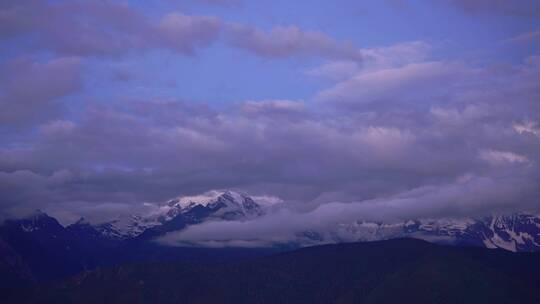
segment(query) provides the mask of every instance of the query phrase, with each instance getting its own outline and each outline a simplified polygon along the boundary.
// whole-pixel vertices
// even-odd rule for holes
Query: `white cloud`
[[[524,134],[530,133],[536,135],[536,136],[540,136],[540,129],[536,123],[532,121],[527,121],[523,123],[517,123],[513,125],[514,130],[518,133],[523,135]]]
[[[338,81],[349,78],[356,74],[360,68],[356,62],[352,61],[337,61],[333,62],[330,62],[318,67],[308,70],[306,74],[313,77],[320,77],[327,78]]]
[[[303,101],[279,99],[273,100],[247,101],[241,104],[241,109],[244,113],[249,114],[261,114],[278,113],[297,112],[301,112],[305,110],[305,105]]]
[[[434,61],[434,62],[411,63],[402,67],[381,69],[373,71],[360,72],[353,77],[347,80],[338,83],[334,86],[317,94],[317,100],[347,105],[364,104],[381,100],[396,99],[405,99],[412,96],[419,96],[423,98],[428,98],[442,90],[449,89],[454,81],[458,79],[458,75],[462,74],[466,72],[460,64],[452,63]]]
[[[340,42],[320,31],[303,30],[296,26],[278,26],[266,31],[261,29],[239,24],[231,23],[227,27],[228,38],[231,44],[235,46],[246,50],[263,57],[280,58],[285,58],[297,56],[319,56],[336,59],[360,61],[363,59],[363,55],[359,49],[349,42]]]
[[[525,163],[529,162],[528,158],[522,155],[517,154],[513,152],[507,151],[494,150],[488,149],[490,150],[483,150],[479,152],[480,158],[490,163],[495,165],[499,165],[507,163]]]
[[[391,196],[369,200],[347,203],[336,202],[323,204],[311,211],[302,213],[290,211],[284,207],[263,217],[248,221],[213,221],[191,226],[181,231],[170,233],[158,240],[161,244],[175,246],[195,245],[215,247],[238,246],[244,247],[251,246],[272,245],[278,243],[284,243],[297,240],[301,232],[312,231],[323,233],[330,231],[338,225],[359,220],[392,222],[420,218],[434,218],[447,217],[451,214],[457,216],[470,216],[483,211],[485,204],[489,204],[491,213],[497,210],[504,210],[517,200],[523,200],[536,192],[534,185],[519,178],[496,178],[468,175],[468,178],[461,178],[452,183],[433,185],[426,185]]]

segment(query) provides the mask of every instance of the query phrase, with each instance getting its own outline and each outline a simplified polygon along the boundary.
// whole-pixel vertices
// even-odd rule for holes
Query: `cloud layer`
[[[499,195],[483,201],[486,213],[498,206],[491,199],[505,197],[509,203],[536,209],[535,191],[527,186],[538,182],[538,159],[540,144],[537,128],[538,114],[536,100],[540,67],[534,57],[514,68],[511,73],[493,74],[491,68],[479,69],[451,63],[426,63],[419,68],[410,69],[409,65],[387,72],[383,68],[369,91],[364,84],[373,72],[364,72],[345,81],[347,89],[339,97],[327,95],[324,103],[335,110],[322,113],[301,101],[283,100],[247,101],[224,111],[180,102],[134,101],[117,106],[89,107],[79,120],[53,120],[40,125],[38,139],[25,146],[3,147],[0,165],[4,168],[3,208],[14,208],[20,205],[36,206],[57,201],[78,200],[99,204],[105,202],[132,203],[163,200],[180,193],[194,193],[217,188],[243,188],[255,194],[273,194],[290,201],[324,203],[337,201],[355,204],[382,197],[392,197],[415,189],[449,187],[465,176],[495,183],[482,191],[504,191],[504,183],[497,185],[501,178],[509,178],[514,186],[520,184],[529,191],[511,187],[507,195]],[[449,212],[460,213],[467,208],[464,195]],[[414,203],[435,211],[436,202],[425,199]],[[435,77],[431,70],[444,71],[444,78]]]
[[[538,210],[540,171],[540,57],[532,51],[518,58],[485,60],[474,52],[455,57],[446,42],[434,43],[419,39],[402,39],[379,46],[361,47],[356,37],[341,39],[345,30],[338,35],[293,24],[242,22],[234,18],[174,10],[147,11],[143,8],[111,2],[75,2],[9,1],[0,4],[0,36],[5,50],[0,58],[0,209],[3,216],[17,215],[38,207],[69,221],[83,215],[101,219],[139,209],[145,203],[158,203],[179,195],[196,195],[212,189],[238,188],[253,195],[281,200],[283,208],[257,222],[210,223],[194,227],[181,234],[186,240],[248,240],[255,235],[267,235],[269,239],[289,239],[299,231],[356,219],[394,220],[422,216],[457,216],[485,214],[496,211]],[[269,84],[257,79],[266,73],[283,73],[270,79],[276,82],[295,81],[298,74],[304,87],[288,86],[290,91],[273,92],[273,96],[249,98],[227,102],[220,100],[193,101],[182,96],[193,87],[192,78],[209,91],[241,73],[237,69],[249,70],[249,81],[225,90],[250,92]],[[530,29],[496,44],[504,50],[534,39],[537,31]],[[490,9],[484,2],[446,1],[467,12]],[[497,16],[508,5],[516,15],[524,8],[496,2],[492,8]],[[240,11],[238,1],[202,1]],[[221,73],[221,82],[210,84],[214,73]],[[189,68],[188,77],[174,77]]]

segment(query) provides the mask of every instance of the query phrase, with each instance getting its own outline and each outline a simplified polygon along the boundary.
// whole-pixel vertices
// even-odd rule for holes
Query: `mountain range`
[[[297,241],[299,247],[316,244],[379,240],[403,237],[415,237],[438,243],[477,246],[491,248],[499,248],[511,251],[540,251],[540,216],[524,212],[507,215],[494,215],[477,218],[412,219],[407,221],[392,223],[360,221],[339,224],[331,231],[305,231]],[[132,215],[97,225],[90,225],[105,238],[120,240],[163,235],[168,232],[181,230],[187,226],[210,220],[254,220],[266,214],[265,208],[258,204],[250,196],[232,191],[214,191],[209,195],[198,197],[182,197],[171,200],[162,205],[158,212],[148,215]],[[84,226],[88,223],[82,220],[68,227]]]
[[[175,198],[161,205],[156,212],[147,215],[137,214],[118,218],[104,223],[94,224],[82,219],[66,227],[62,226],[57,220],[40,211],[25,218],[6,220],[0,227],[0,266],[3,276],[2,280],[8,282],[28,282],[55,279],[103,266],[112,266],[126,263],[180,261],[193,262],[214,262],[236,261],[309,246],[334,243],[383,240],[407,237],[418,238],[441,244],[480,247],[518,252],[529,252],[540,251],[540,217],[526,213],[518,213],[510,215],[495,215],[477,219],[416,219],[394,223],[357,221],[352,223],[341,223],[329,231],[303,231],[294,243],[280,244],[271,247],[257,248],[207,248],[163,246],[153,240],[169,233],[208,221],[256,221],[271,211],[247,195],[232,191],[214,191],[201,196]]]

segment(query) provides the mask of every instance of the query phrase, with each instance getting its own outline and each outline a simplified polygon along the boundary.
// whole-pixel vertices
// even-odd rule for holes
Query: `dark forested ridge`
[[[10,302],[17,303],[540,303],[540,282],[537,278],[540,273],[540,255],[533,253],[512,253],[500,250],[490,250],[481,248],[440,246],[414,239],[397,239],[385,241],[317,246],[241,262],[217,264],[153,263],[117,266],[83,273],[62,281],[41,285],[31,292],[27,291],[16,295]]]

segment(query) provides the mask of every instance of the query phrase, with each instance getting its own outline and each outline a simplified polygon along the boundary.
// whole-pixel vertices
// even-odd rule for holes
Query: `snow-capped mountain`
[[[481,236],[486,247],[491,248],[501,248],[513,251],[536,251],[540,250],[540,217],[530,214],[521,213],[507,216],[497,216],[486,218],[483,222],[483,228],[479,231],[484,232]]]
[[[243,220],[252,219],[264,214],[263,208],[250,197],[241,193],[229,190],[219,191],[215,190],[196,196],[183,196],[172,199],[152,209],[146,214],[135,214],[118,217],[108,222],[93,224],[83,218],[65,228],[70,232],[88,238],[101,238],[112,240],[124,240],[134,238],[153,228],[164,226],[174,226],[178,229],[178,225],[164,225],[170,223],[181,220],[186,225],[198,223],[208,220]],[[23,232],[30,232],[44,230],[45,232],[60,231],[65,229],[53,218],[41,211],[37,210],[32,214],[22,219],[7,221],[10,226],[17,225]]]
[[[206,221],[251,220],[255,221],[267,211],[249,197],[229,190],[192,197],[182,197],[173,199],[158,207],[159,212],[152,212],[146,215],[136,215],[97,225],[93,225],[86,220],[82,219],[67,227],[62,226],[57,220],[38,210],[26,218],[7,220],[0,226],[0,269],[5,263],[8,270],[18,275],[27,273],[30,268],[32,277],[39,279],[47,279],[56,278],[101,266],[130,261],[158,261],[174,258],[184,258],[191,259],[199,257],[187,248],[163,246],[153,240],[171,232],[181,230],[191,225],[196,225]],[[497,215],[476,219],[469,218],[459,219],[422,219],[391,223],[357,221],[353,223],[337,225],[334,229],[323,231],[306,231],[298,234],[295,240],[274,246],[281,250],[288,250],[300,247],[328,243],[382,240],[405,237],[421,238],[430,242],[503,249],[516,252],[540,252],[540,216],[524,213],[518,213],[511,215]],[[10,261],[23,261],[16,264]]]
[[[109,222],[94,225],[83,218],[65,228],[54,218],[41,211],[37,211],[27,217],[6,220],[0,224],[0,270],[14,274],[16,278],[24,278],[26,268],[30,269],[31,277],[40,280],[53,279],[101,266],[113,265],[121,262],[148,261],[158,261],[174,259],[201,260],[212,259],[212,256],[193,254],[189,249],[179,248],[167,248],[152,241],[156,238],[172,231],[176,231],[209,220],[240,220],[253,218],[263,213],[261,207],[247,196],[230,191],[224,191],[206,199],[179,198],[157,207],[147,214],[122,217]],[[234,252],[229,255],[225,254],[224,259],[228,257],[234,258]],[[0,276],[0,282],[5,277]]]
[[[104,246],[110,246],[111,242],[137,239],[145,241],[207,221],[254,220],[265,214],[266,210],[249,196],[237,192],[225,191],[212,191],[196,196],[183,196],[172,199],[154,208],[146,214],[139,214],[121,217],[111,221],[95,225],[83,219],[69,226],[64,229],[56,220],[39,211],[29,217],[15,221],[8,221],[4,228],[11,227],[23,233],[56,237],[65,235],[72,239],[86,240],[99,243]],[[324,231],[307,231],[297,234],[297,239],[293,242],[298,246],[305,246],[330,243],[383,240],[401,237],[420,238],[431,242],[505,249],[511,251],[540,251],[540,217],[534,214],[518,213],[511,215],[494,215],[477,219],[469,218],[417,219],[391,223],[360,221],[338,224],[335,228]]]
[[[263,208],[250,197],[241,193],[229,190],[214,190],[195,196],[183,196],[172,199],[161,205],[148,214],[137,214],[119,217],[111,221],[95,225],[94,228],[105,236],[111,239],[128,239],[136,237],[153,228],[156,228],[172,221],[179,216],[190,220],[188,224],[192,224],[207,220],[237,220],[252,219],[264,214]]]
[[[249,219],[257,217],[263,214],[262,208],[249,196],[236,192],[228,190],[229,191],[211,191],[199,196],[191,196],[181,197],[168,201],[167,204],[170,208],[165,215],[167,220],[173,218],[179,214],[183,214],[188,212],[197,206],[201,206],[213,210],[211,217],[226,220],[234,220]]]
[[[468,218],[419,219],[393,223],[360,221],[340,224],[330,231],[308,231],[298,234],[298,246],[306,246],[324,243],[333,243],[357,241],[369,241],[389,239],[400,237],[410,237],[419,238],[438,243],[477,246],[491,248],[499,248],[512,251],[540,251],[540,216],[524,213],[519,213],[512,215],[495,215],[478,219]],[[255,219],[265,213],[265,209],[249,196],[230,190],[211,191],[195,196],[181,196],[170,200],[158,206],[147,214],[130,215],[97,225],[93,225],[94,229],[107,238],[115,240],[133,239],[139,237],[146,239],[153,238],[174,231],[181,230],[190,225],[195,225],[205,221],[230,220],[246,220]]]
[[[388,223],[359,221],[348,224],[341,224],[333,231],[321,233],[312,232],[303,235],[307,242],[312,244],[314,241],[323,242],[365,241],[381,240],[402,237],[410,237],[419,238],[438,243],[477,246],[491,248],[498,248],[516,252],[540,251],[540,217],[532,214],[521,213],[510,215],[495,215],[478,219],[467,218],[455,219],[430,219],[412,220],[390,224]]]
[[[149,216],[145,217],[141,215],[131,215],[127,216],[121,216],[111,221],[99,224],[93,227],[102,234],[106,238],[119,240],[132,238],[139,235],[148,229],[163,224],[158,219],[153,216]]]

